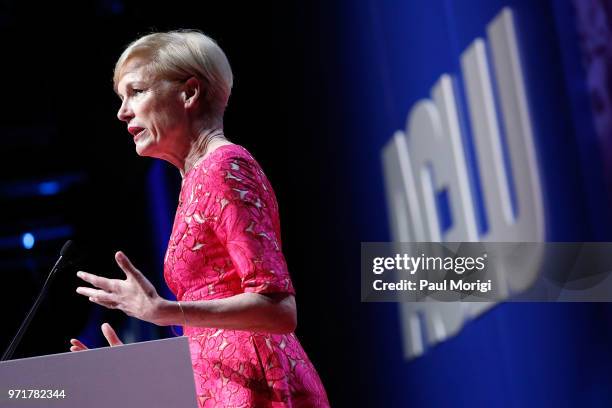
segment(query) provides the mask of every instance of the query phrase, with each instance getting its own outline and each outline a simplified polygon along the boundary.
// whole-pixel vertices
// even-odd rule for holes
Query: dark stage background
[[[408,315],[396,304],[359,303],[360,241],[391,241],[381,153],[396,131],[406,129],[407,117],[418,102],[430,98],[432,86],[447,73],[455,86],[472,197],[481,204],[479,222],[487,219],[487,207],[479,193],[478,171],[461,61],[464,52],[479,37],[490,54],[487,26],[507,7],[512,12],[533,135],[535,160],[541,188],[545,241],[612,241],[612,0],[386,0],[291,1],[258,3],[102,0],[67,6],[0,0],[1,75],[0,102],[0,272],[2,279],[0,347],[5,347],[21,322],[66,238],[79,243],[82,269],[109,276],[121,276],[112,255],[121,248],[165,296],[170,296],[161,277],[162,261],[179,190],[179,172],[162,162],[136,156],[131,136],[116,118],[119,101],[112,89],[112,69],[123,48],[134,39],[153,30],[197,28],[215,38],[227,54],[236,78],[225,121],[227,137],[249,149],[262,165],[277,193],[281,214],[283,248],[297,292],[299,339],[320,373],[334,407],[608,407],[612,405],[612,308],[609,303],[501,303],[477,316],[465,316],[461,329],[438,342],[422,329],[423,354],[410,360],[405,355]],[[75,293],[75,270],[60,275],[15,356],[24,357],[68,351],[68,339],[78,336],[93,346],[105,345],[98,326],[108,320],[128,343],[172,336],[172,332],[90,304]],[[435,192],[438,215],[449,208],[445,187]],[[479,240],[488,234],[485,222],[479,224]]]
[[[121,277],[112,255],[121,248],[155,284],[161,294],[169,296],[162,277],[162,261],[179,190],[180,176],[169,164],[136,155],[131,137],[116,116],[119,100],[112,90],[112,68],[126,44],[147,32],[196,27],[217,40],[228,56],[236,80],[225,119],[226,136],[250,150],[263,167],[275,189],[280,206],[283,248],[296,289],[299,318],[297,334],[318,370],[334,405],[347,406],[355,396],[353,386],[359,364],[351,359],[357,342],[352,337],[358,283],[343,265],[349,214],[342,210],[346,195],[342,187],[351,173],[343,171],[337,156],[342,153],[329,122],[334,90],[329,81],[334,38],[318,27],[334,18],[333,12],[307,2],[164,2],[104,0],[63,5],[57,3],[36,4],[9,0],[0,3],[0,36],[4,39],[0,75],[3,80],[0,116],[0,257],[2,326],[0,347],[5,348],[25,315],[66,238],[74,239],[84,257],[78,262],[81,269],[108,276]],[[111,322],[125,341],[140,341],[171,336],[170,330],[130,319],[120,312],[102,309],[76,294],[76,269],[60,274],[14,357],[25,357],[68,351],[70,338],[79,337],[92,346],[105,345],[99,330],[101,322]],[[36,239],[31,249],[23,247],[28,244],[27,232]]]

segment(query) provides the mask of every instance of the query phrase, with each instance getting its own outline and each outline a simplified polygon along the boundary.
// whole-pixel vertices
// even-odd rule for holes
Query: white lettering
[[[478,37],[461,56],[461,66],[477,158],[477,169],[481,178],[485,212],[489,228],[481,237],[478,233],[472,191],[469,180],[460,127],[458,103],[455,94],[455,81],[447,74],[443,74],[431,90],[431,98],[418,101],[408,114],[406,132],[397,131],[382,152],[385,183],[393,240],[399,242],[445,241],[450,242],[480,241],[501,242],[540,242],[544,240],[544,214],[532,129],[514,24],[511,10],[505,7],[488,26],[487,31],[501,113],[496,111],[492,76],[485,50],[487,43]],[[420,340],[424,338],[432,345],[458,333],[466,321],[488,310],[494,304],[481,302],[451,304],[430,302],[400,303],[406,357],[411,358],[422,354],[427,346]],[[509,267],[494,266],[501,273],[496,281],[506,285],[496,289],[504,296],[526,289],[537,276],[542,257],[542,251],[533,251],[532,255]],[[436,192],[447,191],[452,224],[445,232],[441,230],[436,201]]]

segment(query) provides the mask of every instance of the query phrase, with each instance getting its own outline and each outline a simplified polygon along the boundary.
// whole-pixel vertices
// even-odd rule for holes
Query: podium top
[[[0,407],[87,407],[91,408],[104,407],[141,407],[145,408],[160,407],[193,408],[197,407],[195,387],[187,337],[179,337],[82,351],[65,353],[0,362]]]

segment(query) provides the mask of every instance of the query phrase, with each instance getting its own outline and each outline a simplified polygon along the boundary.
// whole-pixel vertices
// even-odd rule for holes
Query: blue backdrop
[[[429,97],[431,87],[443,73],[450,73],[461,83],[460,56],[476,37],[486,38],[486,25],[506,6],[513,10],[525,78],[545,205],[546,237],[548,241],[610,241],[610,203],[603,137],[595,128],[591,97],[589,93],[574,3],[567,1],[428,0],[407,2],[343,1],[337,57],[341,62],[336,81],[339,92],[337,114],[341,116],[345,127],[343,133],[352,175],[350,180],[353,215],[359,221],[358,234],[361,241],[390,241],[380,153],[396,129],[404,129],[407,115],[417,100]],[[610,350],[612,310],[607,304],[501,304],[466,325],[459,335],[434,347],[415,360],[407,361],[403,357],[397,304],[361,304],[364,320],[361,325],[363,381],[371,385],[365,396],[371,406],[484,407],[565,406],[612,406],[612,354]],[[465,112],[465,96],[460,86],[460,109]]]

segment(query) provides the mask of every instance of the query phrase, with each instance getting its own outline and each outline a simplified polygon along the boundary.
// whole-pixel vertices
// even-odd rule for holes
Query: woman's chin
[[[152,146],[150,146],[150,144],[143,141],[139,141],[141,142],[137,142],[135,146],[136,152],[139,156],[146,157],[151,157],[152,155]]]
[[[139,156],[144,157],[146,156],[146,149],[144,149],[138,145],[136,145],[136,152]]]

